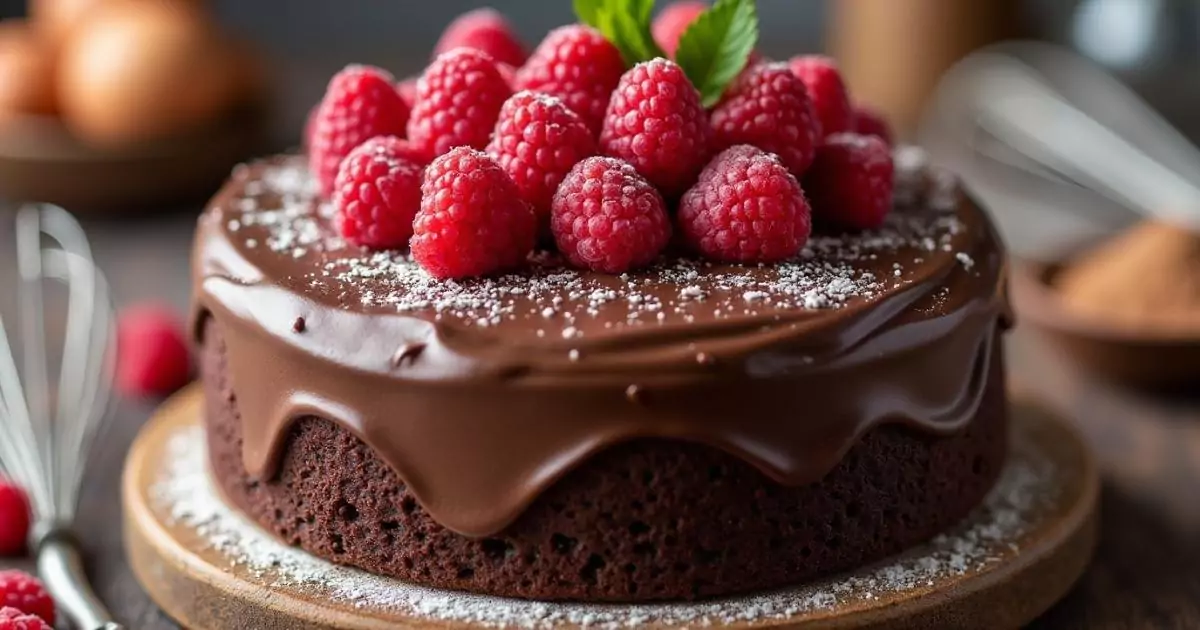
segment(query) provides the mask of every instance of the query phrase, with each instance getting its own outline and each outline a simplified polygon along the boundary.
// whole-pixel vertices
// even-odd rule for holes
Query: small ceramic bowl
[[[1114,322],[1106,322],[1082,315],[1066,307],[1054,283],[1056,276],[1068,262],[1049,264],[1017,260],[1012,266],[1011,293],[1018,322],[1032,328],[1091,372],[1109,379],[1133,386],[1158,390],[1179,390],[1200,385],[1200,335],[1190,336],[1177,332],[1132,327]]]
[[[0,198],[13,202],[36,201],[55,203],[78,215],[117,215],[149,210],[156,206],[209,195],[226,178],[235,164],[257,153],[262,147],[265,125],[263,112],[256,108],[248,108],[207,128],[178,138],[119,151],[98,149],[79,142],[56,117],[27,116],[7,121],[0,129]]]

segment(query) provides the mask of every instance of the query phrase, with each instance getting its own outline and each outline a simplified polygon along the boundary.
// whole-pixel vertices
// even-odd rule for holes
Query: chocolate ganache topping
[[[231,374],[242,417],[245,469],[258,478],[271,478],[292,421],[312,414],[343,424],[391,465],[431,516],[451,530],[469,536],[493,535],[512,522],[540,492],[593,453],[624,440],[653,437],[698,441],[740,457],[783,485],[814,482],[835,466],[863,433],[882,423],[900,423],[934,435],[952,434],[972,418],[982,395],[997,327],[1008,323],[1003,249],[985,216],[946,174],[926,168],[917,149],[897,152],[897,205],[882,229],[851,235],[813,237],[799,258],[779,265],[739,266],[676,258],[639,272],[615,276],[572,270],[545,255],[519,274],[457,282],[435,281],[399,252],[368,252],[343,243],[330,223],[332,207],[319,199],[301,157],[282,157],[239,168],[199,221],[194,254],[194,329],[199,336],[205,316],[223,323]]]

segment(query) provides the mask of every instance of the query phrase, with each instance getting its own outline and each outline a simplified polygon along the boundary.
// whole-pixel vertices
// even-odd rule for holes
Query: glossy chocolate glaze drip
[[[539,493],[591,454],[621,441],[652,436],[697,441],[741,457],[780,483],[799,485],[819,479],[873,426],[894,421],[937,436],[953,433],[973,417],[984,389],[996,327],[1007,321],[1002,248],[984,215],[949,182],[915,166],[902,173],[894,215],[904,239],[890,232],[814,242],[813,250],[794,266],[742,267],[683,261],[621,277],[569,272],[540,265],[523,277],[449,285],[434,284],[398,257],[372,256],[338,242],[297,158],[281,158],[241,169],[200,219],[194,255],[196,332],[203,317],[215,316],[224,324],[230,368],[244,427],[244,464],[251,475],[270,478],[292,420],[314,414],[348,427],[392,466],[432,517],[453,531],[472,536],[493,535],[512,522]]]

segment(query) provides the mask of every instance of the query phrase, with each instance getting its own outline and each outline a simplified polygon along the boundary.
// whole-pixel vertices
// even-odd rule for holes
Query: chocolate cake
[[[782,586],[878,560],[927,539],[961,519],[984,498],[1003,465],[1006,449],[1006,404],[1000,335],[1007,325],[1003,247],[985,216],[948,175],[927,168],[916,149],[899,149],[894,209],[880,229],[844,234],[819,228],[798,258],[776,265],[734,266],[668,254],[650,268],[614,276],[572,269],[547,252],[513,274],[456,281],[434,281],[400,251],[369,252],[341,241],[302,157],[283,156],[240,168],[200,218],[194,254],[194,336],[201,349],[211,473],[229,501],[282,540],[334,562],[424,585],[524,598],[623,601],[702,598]]]

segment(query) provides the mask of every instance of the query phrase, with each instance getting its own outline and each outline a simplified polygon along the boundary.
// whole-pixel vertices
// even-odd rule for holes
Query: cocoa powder
[[[1144,222],[1087,252],[1062,270],[1053,281],[1065,306],[1081,317],[1126,328],[1144,331],[1148,329],[1169,333],[1200,334],[1200,234],[1159,222]]]

